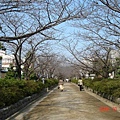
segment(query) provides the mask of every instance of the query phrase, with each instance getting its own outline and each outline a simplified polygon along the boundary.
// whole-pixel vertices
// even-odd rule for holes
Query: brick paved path
[[[120,113],[116,111],[116,106],[113,107],[115,108],[112,108],[108,106],[99,100],[85,92],[86,91],[79,91],[79,90],[78,86],[77,86],[72,83],[65,83],[64,86],[65,88],[63,92],[60,92],[58,88],[55,89],[42,100],[37,101],[34,105],[30,106],[21,112],[20,113],[19,115],[15,116],[8,120],[120,120]]]

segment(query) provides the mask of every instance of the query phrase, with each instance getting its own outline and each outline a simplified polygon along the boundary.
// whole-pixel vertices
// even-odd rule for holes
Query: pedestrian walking
[[[63,80],[60,79],[58,85],[58,90],[59,88],[62,92],[64,88],[63,85],[64,84]]]
[[[78,85],[80,89],[81,92],[83,88],[83,82],[81,78],[79,78],[78,83]]]

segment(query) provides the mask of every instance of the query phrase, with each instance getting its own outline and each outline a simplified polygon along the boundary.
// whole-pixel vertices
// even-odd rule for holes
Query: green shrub
[[[4,107],[5,106],[4,102],[0,101],[0,109]]]
[[[107,79],[99,80],[97,81],[98,80],[93,81],[95,80],[91,80],[87,79],[88,80],[84,80],[84,84],[85,86],[93,89],[93,92],[95,90],[96,91],[101,95],[106,98],[108,98],[108,96],[112,96],[116,98],[119,97],[120,97],[120,80],[118,79],[114,79],[110,80],[112,79]]]
[[[83,81],[84,85],[88,88],[88,87],[91,88],[93,87],[93,81],[90,79],[86,79],[84,80]]]
[[[38,84],[38,88],[39,89],[38,92],[44,89],[45,87],[45,85],[40,81],[36,83]]]
[[[40,85],[36,84],[38,83],[31,80],[27,81],[27,82],[23,88],[23,92],[25,93],[25,96],[29,96],[33,94],[38,92],[39,86]]]
[[[98,91],[100,92],[101,84],[101,82],[100,81],[97,81],[93,82],[93,88],[92,86],[93,90]]]
[[[114,98],[120,98],[120,88],[119,88],[115,90],[114,90],[112,95],[113,95]]]
[[[36,82],[33,80],[27,80],[29,81],[23,80],[7,79],[0,79],[0,108],[11,105],[12,104],[13,104],[22,99],[25,97],[33,95],[33,94],[41,92],[41,89],[42,91],[45,87],[49,87],[54,85],[58,83],[58,80],[50,79],[46,80],[45,84],[44,84],[40,81]]]
[[[78,84],[78,80],[77,79],[73,79],[70,81],[76,84]]]
[[[49,79],[45,80],[45,85],[46,89],[48,87],[55,86],[53,85],[58,84],[58,80],[54,79]]]
[[[4,103],[5,106],[11,105],[12,104],[23,98],[24,96],[22,91],[20,91],[18,87],[10,87],[6,88],[2,88],[0,94],[0,96],[3,96],[1,97],[0,98],[0,102]]]

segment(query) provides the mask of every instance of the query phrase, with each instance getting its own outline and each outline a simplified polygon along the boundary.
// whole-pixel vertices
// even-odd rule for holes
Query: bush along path
[[[86,88],[86,89],[90,90],[94,93],[95,93],[100,96],[109,100],[118,104],[120,104],[120,79],[111,79],[113,80],[109,79],[105,79],[99,80],[95,79],[93,80],[89,79],[85,79],[84,81],[84,85]]]
[[[36,81],[31,80],[25,81],[27,80],[16,80],[10,79],[12,80],[8,79],[9,80],[5,79],[0,79],[0,120],[3,120],[10,116],[27,105],[39,97],[40,97],[44,94],[48,92],[47,91],[48,88],[51,89],[58,85],[58,80],[53,79],[49,79],[45,80],[45,81],[44,85],[41,81],[34,82]]]
[[[89,79],[85,79],[83,80],[84,86],[85,88],[100,96],[109,100],[118,104],[120,104],[120,79],[95,79],[93,80]],[[77,81],[79,80],[74,79],[70,81],[74,82],[73,83],[77,84]]]

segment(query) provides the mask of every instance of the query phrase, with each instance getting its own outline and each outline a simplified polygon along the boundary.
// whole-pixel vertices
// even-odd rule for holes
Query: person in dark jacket
[[[78,80],[78,85],[80,89],[81,92],[83,88],[83,82],[81,78]]]

